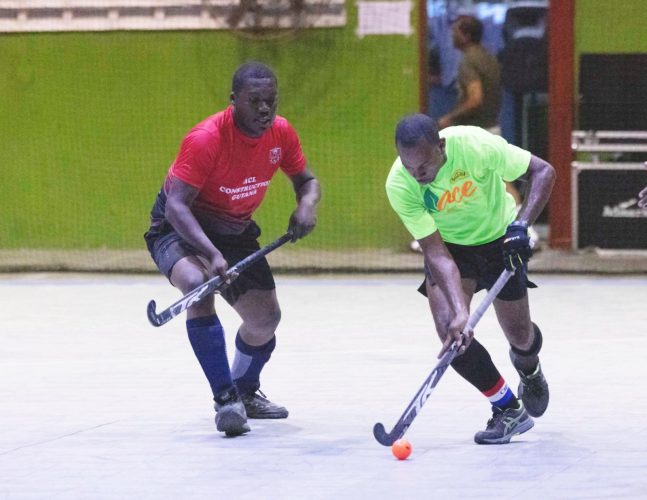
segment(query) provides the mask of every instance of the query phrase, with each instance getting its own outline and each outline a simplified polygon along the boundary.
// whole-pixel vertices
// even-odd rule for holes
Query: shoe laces
[[[524,391],[530,392],[534,395],[538,396],[543,393],[541,371],[537,370],[529,375],[521,373],[521,376],[524,387]]]
[[[524,384],[525,386],[524,390],[528,393],[530,393],[535,396],[540,396],[543,392],[542,387],[538,384],[531,383],[529,384]]]
[[[254,399],[263,401],[264,402],[269,402],[266,395],[259,389],[257,389],[257,391],[248,395],[247,398],[251,400],[255,400]]]
[[[497,423],[499,419],[500,419],[504,412],[503,410],[497,407],[493,406],[492,409],[493,413],[492,417],[488,420],[486,427],[487,430],[489,430],[496,426]]]

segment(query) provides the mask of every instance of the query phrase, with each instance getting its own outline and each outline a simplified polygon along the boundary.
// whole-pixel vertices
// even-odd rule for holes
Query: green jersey
[[[515,200],[506,190],[505,181],[515,180],[527,171],[530,160],[529,152],[508,143],[502,138],[477,127],[469,126],[456,126],[443,129],[439,135],[446,140],[446,163],[442,166],[433,182],[421,186],[406,170],[399,157],[395,161],[386,180],[387,195],[391,205],[415,240],[422,239],[438,230],[443,240],[451,243],[471,246],[485,244],[503,236],[508,225],[516,216]]]

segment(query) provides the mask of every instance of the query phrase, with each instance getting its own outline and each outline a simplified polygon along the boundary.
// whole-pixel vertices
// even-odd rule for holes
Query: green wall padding
[[[306,30],[288,39],[260,42],[225,32],[134,32],[30,34],[0,34],[0,112],[2,182],[0,189],[0,248],[120,248],[129,249],[144,248],[142,236],[147,227],[149,209],[184,134],[201,119],[227,106],[232,73],[239,64],[252,58],[270,64],[278,74],[280,98],[279,113],[288,118],[299,133],[312,169],[322,182],[323,194],[317,230],[301,244],[313,248],[403,247],[409,240],[389,206],[382,187],[394,156],[393,129],[400,116],[418,110],[418,44],[416,36],[370,36],[359,40],[354,33],[355,12],[351,5],[347,28]],[[257,217],[268,239],[284,230],[295,201],[288,178],[278,174]]]

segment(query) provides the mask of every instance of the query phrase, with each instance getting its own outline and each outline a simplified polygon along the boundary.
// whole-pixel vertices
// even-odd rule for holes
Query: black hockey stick
[[[383,423],[375,423],[373,433],[377,441],[384,446],[390,446],[397,440],[403,437],[444,373],[457,355],[458,347],[455,341],[443,355],[431,373],[422,385],[392,430],[387,434]],[[477,308],[469,317],[465,330],[470,330],[474,328],[488,308],[515,271],[504,270]]]
[[[158,314],[156,311],[156,304],[154,300],[150,301],[147,307],[147,313],[149,321],[152,325],[158,327],[166,323],[184,311],[192,305],[203,299],[208,295],[214,293],[220,293],[247,268],[272,251],[291,240],[293,232],[289,231],[279,238],[240,261],[226,272],[230,277],[229,283],[225,281],[219,276],[213,277],[187,294],[179,300]]]

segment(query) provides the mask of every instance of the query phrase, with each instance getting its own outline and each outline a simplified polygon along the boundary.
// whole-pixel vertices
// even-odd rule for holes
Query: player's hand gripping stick
[[[523,266],[532,256],[532,249],[530,245],[530,238],[528,234],[528,223],[520,221],[513,221],[507,228],[502,244],[503,248],[504,262],[506,269],[513,271],[517,268]]]
[[[284,235],[240,261],[227,271],[228,279],[224,280],[219,276],[213,277],[187,294],[169,307],[159,313],[156,313],[156,304],[154,300],[150,301],[147,307],[147,313],[149,321],[152,325],[158,327],[166,323],[184,311],[210,294],[215,293],[220,293],[230,285],[243,271],[263,257],[292,239],[292,232],[288,231]]]

